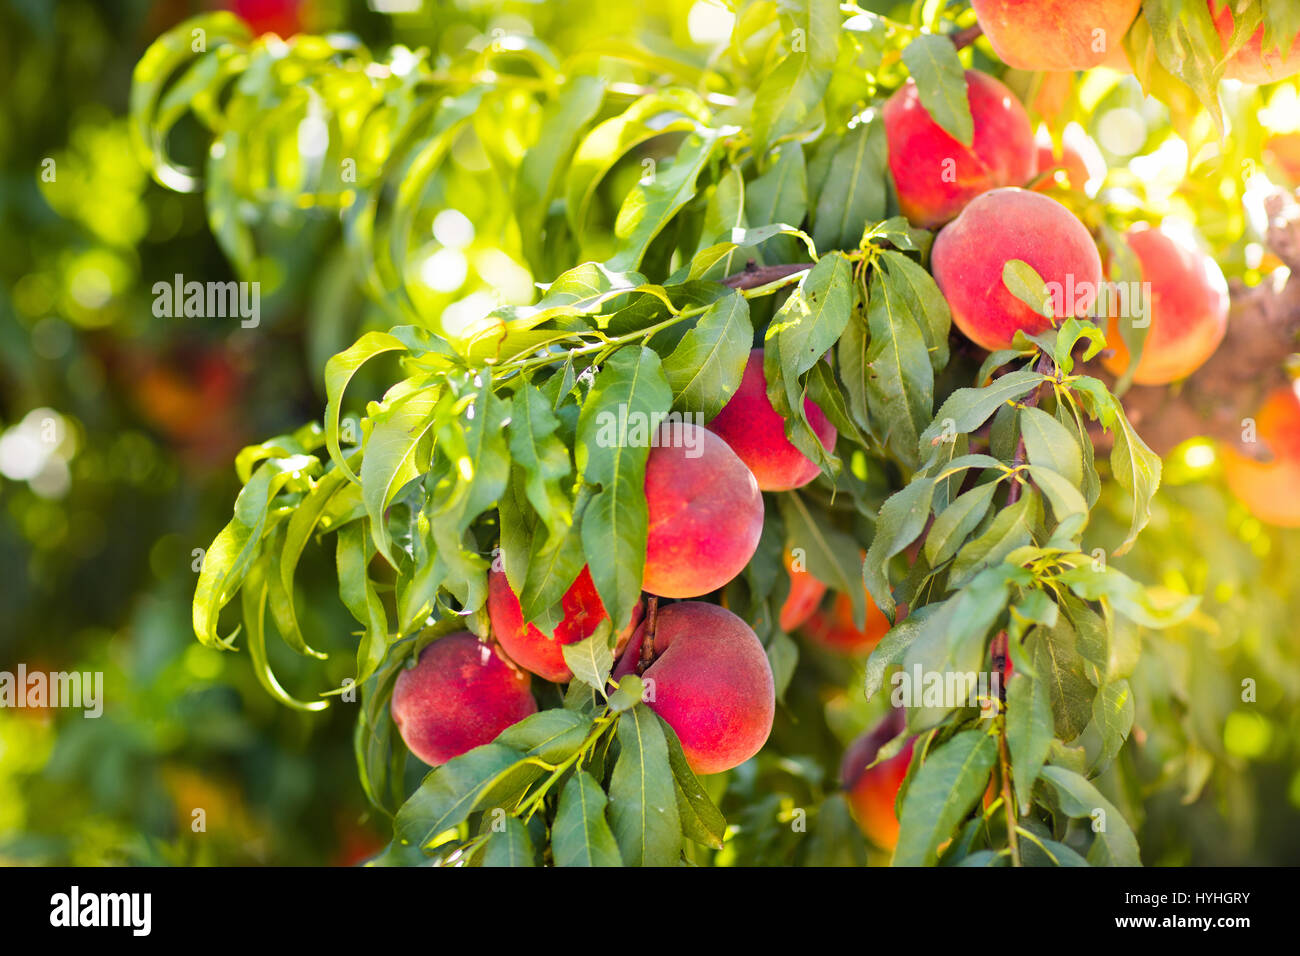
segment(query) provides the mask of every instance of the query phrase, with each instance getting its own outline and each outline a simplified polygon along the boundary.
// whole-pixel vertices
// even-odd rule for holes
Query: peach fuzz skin
[[[708,429],[724,440],[751,471],[761,491],[782,491],[795,489],[811,482],[820,471],[818,465],[804,455],[785,436],[785,421],[774,409],[767,396],[763,367],[764,349],[758,348],[751,351],[738,389],[721,411],[708,424]],[[809,423],[824,448],[833,449],[838,432],[817,405],[810,400],[805,400],[805,409]]]
[[[435,641],[423,650],[415,667],[401,671],[395,683],[391,703],[392,717],[410,751],[430,766],[437,766],[492,740],[503,730],[537,711],[528,675],[510,666],[496,649],[467,632],[455,632]]]
[[[921,104],[916,85],[911,79],[888,99],[882,111],[888,145],[889,162],[902,213],[914,225],[933,230],[953,219],[973,198],[994,187],[1025,184],[1034,177],[1036,166],[1034,135],[1026,111],[1010,90],[991,76],[969,69],[965,74],[974,128],[972,146],[966,147],[940,127]]]
[[[1186,377],[1200,367],[1217,348],[1226,333],[1229,303],[1227,283],[1217,263],[1197,249],[1174,239],[1157,228],[1138,226],[1126,233],[1125,240],[1139,261],[1142,281],[1150,284],[1150,321],[1141,357],[1133,381],[1141,385],[1164,385]],[[1120,333],[1119,318],[1110,317],[1106,345],[1115,351],[1102,364],[1115,375],[1121,375],[1130,364],[1130,355]]]
[[[881,849],[893,850],[897,842],[900,825],[895,809],[897,795],[906,776],[913,752],[913,742],[909,741],[899,753],[873,766],[868,766],[875,760],[880,748],[899,734],[904,726],[901,713],[895,710],[877,726],[856,739],[846,751],[841,763],[840,778],[853,816],[863,834]]]
[[[891,627],[889,620],[873,601],[869,594],[866,595],[866,622],[861,630],[854,625],[852,602],[847,594],[837,592],[829,608],[818,608],[807,620],[802,628],[803,635],[813,643],[833,652],[850,655],[864,655],[869,653]]]
[[[988,191],[969,204],[959,217],[937,234],[931,256],[932,273],[950,307],[955,325],[970,339],[989,351],[1011,347],[1017,329],[1034,335],[1051,327],[1051,322],[1012,294],[1003,281],[1004,263],[1017,258],[1032,266],[1045,283],[1059,283],[1062,289],[1088,287],[1099,290],[1102,277],[1100,256],[1089,232],[1068,209],[1053,199],[1036,192],[1012,187]]]
[[[764,648],[750,628],[736,614],[716,605],[690,601],[665,605],[657,611],[652,662],[640,676],[654,691],[648,705],[674,729],[690,767],[698,774],[718,773],[742,764],[760,750],[770,734],[775,714],[775,681]],[[645,623],[636,630],[613,676],[616,680],[636,670],[645,634]]]
[[[1264,28],[1262,23],[1246,42],[1227,61],[1224,68],[1224,77],[1252,84],[1265,84],[1279,81],[1300,73],[1300,44],[1295,37],[1283,41],[1281,49],[1273,48],[1266,53],[1263,48]],[[1231,42],[1234,23],[1231,4],[1207,0],[1223,49],[1227,50]]]
[[[788,633],[794,631],[815,613],[827,589],[825,584],[816,578],[807,570],[795,571],[788,551],[784,559],[784,564],[790,579],[790,590],[780,610],[778,624],[782,631]]]
[[[1254,517],[1263,522],[1282,527],[1300,527],[1300,382],[1273,391],[1256,415],[1257,437],[1273,457],[1269,462],[1256,461],[1231,448],[1223,448],[1224,475],[1228,487]]]
[[[1019,70],[1072,71],[1104,66],[1127,71],[1129,66],[1121,41],[1139,11],[1141,0],[972,0],[972,5],[984,34],[1002,61]]]
[[[565,684],[573,677],[564,657],[562,646],[578,642],[591,635],[608,616],[597,592],[588,567],[584,566],[578,576],[562,597],[563,618],[549,638],[533,624],[524,625],[521,605],[504,572],[493,569],[489,574],[488,611],[494,637],[511,660],[526,670],[549,681]],[[640,616],[639,604],[632,621],[620,637],[619,650],[625,645]]]
[[[653,595],[676,598],[696,597],[721,588],[743,570],[757,548],[762,529],[764,510],[762,495],[752,472],[720,437],[699,425],[683,424],[665,425],[648,457],[644,485],[648,509],[648,539],[642,588]],[[693,430],[688,436],[681,428]]]

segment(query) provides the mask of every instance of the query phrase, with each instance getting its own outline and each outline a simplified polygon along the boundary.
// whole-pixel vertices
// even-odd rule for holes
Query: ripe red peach
[[[812,614],[802,628],[802,634],[814,643],[834,652],[850,655],[868,655],[891,626],[889,620],[873,601],[870,595],[866,594],[866,620],[864,628],[858,629],[854,623],[852,601],[848,595],[840,592],[835,597],[828,608],[820,608]]]
[[[720,588],[739,574],[756,551],[762,528],[764,510],[762,496],[753,473],[722,439],[704,427],[685,423],[664,424],[647,461],[644,484],[649,523],[643,589],[661,597],[682,598],[700,596]]]
[[[895,711],[874,729],[862,735],[847,749],[841,762],[840,777],[854,819],[865,836],[883,849],[892,850],[897,842],[900,824],[895,811],[896,798],[910,766],[914,741],[909,741],[899,753],[870,768],[881,747],[900,733],[903,725],[900,712]]]
[[[1231,448],[1223,448],[1224,476],[1229,488],[1253,516],[1264,522],[1283,527],[1300,527],[1300,435],[1300,382],[1272,392],[1255,417],[1258,441],[1265,445],[1273,458],[1268,462],[1256,461]]]
[[[1045,126],[1040,128],[1036,137],[1038,174],[1041,178],[1034,188],[1039,191],[1045,191],[1053,186],[1094,196],[1106,176],[1107,168],[1099,147],[1077,123],[1069,123],[1063,132],[1059,150],[1055,147]]]
[[[1226,333],[1229,302],[1227,282],[1217,263],[1199,250],[1157,228],[1139,224],[1124,236],[1140,264],[1142,282],[1150,284],[1148,327],[1143,350],[1133,382],[1144,385],[1163,385],[1185,377],[1201,366],[1217,348]],[[1120,334],[1120,317],[1110,316],[1106,345],[1115,351],[1102,362],[1112,374],[1121,375],[1130,363],[1129,351]]]
[[[761,491],[784,491],[800,487],[812,481],[820,472],[818,465],[803,454],[787,439],[784,428],[785,420],[775,410],[768,399],[763,368],[764,349],[758,348],[751,351],[738,389],[721,411],[708,424],[708,429],[724,440],[751,471]],[[825,449],[833,448],[838,432],[815,403],[806,398],[805,409],[810,425]]]
[[[1129,65],[1123,50],[1122,39],[1138,13],[1142,0],[971,0],[983,33],[1004,63],[1018,69],[1040,71],[1074,71],[1106,66],[1128,71]]]
[[[1252,84],[1263,84],[1272,83],[1300,73],[1300,45],[1294,36],[1283,41],[1280,49],[1274,48],[1265,52],[1263,48],[1264,28],[1262,23],[1241,48],[1227,60],[1224,70],[1224,77]],[[1231,41],[1234,23],[1231,4],[1214,0],[1207,0],[1208,5],[1225,53]]]
[[[1102,276],[1099,253],[1086,227],[1063,205],[1049,197],[1033,191],[1010,187],[988,191],[971,202],[935,239],[931,260],[932,273],[951,310],[954,323],[972,341],[990,351],[1010,347],[1017,329],[1033,334],[1047,330],[1053,323],[1010,292],[1002,279],[1005,263],[1016,258],[1029,264],[1050,288],[1055,284],[1062,290],[1089,288],[1095,293],[1100,289]],[[1088,304],[1067,293],[1056,297],[1064,302],[1066,312],[1085,315]]]
[[[490,742],[502,731],[538,710],[530,689],[530,675],[511,667],[496,649],[467,632],[457,632],[436,640],[422,651],[416,666],[402,671],[395,682],[391,703],[392,716],[406,745],[419,758],[432,766],[440,765],[476,747]]]
[[[736,615],[718,605],[689,601],[665,605],[657,611],[651,664],[640,674],[647,687],[647,705],[670,725],[678,737],[689,765],[698,774],[718,773],[733,768],[756,754],[768,739],[775,715],[775,683],[766,652],[754,632]],[[637,628],[614,674],[615,680],[637,670],[648,619]]]
[[[494,636],[507,656],[521,667],[549,681],[565,684],[573,677],[564,657],[561,646],[578,642],[591,635],[608,616],[597,592],[588,567],[584,567],[560,601],[565,616],[555,628],[553,637],[548,637],[533,624],[524,625],[521,605],[504,572],[493,569],[489,574],[489,590],[487,606]],[[618,651],[624,646],[639,619],[640,609],[638,604],[632,621],[619,637]]]
[[[972,146],[966,147],[936,123],[920,101],[915,81],[910,80],[890,97],[883,108],[890,167],[903,215],[914,225],[933,230],[952,220],[973,198],[995,187],[1026,184],[1034,175],[1036,160],[1033,131],[1025,109],[1008,88],[989,75],[969,70],[965,73],[974,128]]]
[[[791,556],[787,551],[784,560],[784,564],[790,579],[790,590],[779,614],[779,626],[782,631],[788,633],[794,631],[815,613],[826,591],[826,585],[816,578],[807,569],[795,570]]]

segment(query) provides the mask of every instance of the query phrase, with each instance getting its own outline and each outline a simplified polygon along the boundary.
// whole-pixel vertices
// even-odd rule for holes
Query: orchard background
[[[5,4],[0,11],[3,284],[0,288],[0,671],[102,672],[104,716],[51,707],[0,707],[0,859],[7,863],[593,863],[731,865],[1293,863],[1300,854],[1300,637],[1300,404],[1288,390],[1300,320],[1300,93],[1300,14],[1290,2],[990,3],[677,2],[631,5],[250,2]],[[1003,694],[892,709],[894,673],[996,675]],[[158,304],[176,282],[257,284],[258,315]],[[1096,286],[1150,282],[1150,313],[1100,314],[1048,285]],[[705,424],[636,430],[670,411]]]

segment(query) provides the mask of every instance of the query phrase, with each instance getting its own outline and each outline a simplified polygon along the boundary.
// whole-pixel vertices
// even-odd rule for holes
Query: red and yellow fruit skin
[[[1289,132],[1271,135],[1264,143],[1263,158],[1282,172],[1288,182],[1293,185],[1300,185],[1300,132]]]
[[[1102,277],[1100,256],[1087,228],[1067,209],[1052,198],[1033,191],[1010,187],[988,191],[970,203],[959,217],[941,231],[934,242],[931,259],[932,272],[951,309],[954,323],[970,339],[989,351],[1011,347],[1017,329],[1033,335],[1049,329],[1053,323],[1012,294],[1003,281],[1004,263],[1015,258],[1028,263],[1047,284],[1058,283],[1063,290],[1087,286],[1099,290]]]
[[[1273,457],[1269,462],[1257,461],[1228,446],[1222,449],[1224,475],[1228,487],[1254,517],[1263,522],[1282,527],[1300,527],[1300,382],[1273,391],[1255,417],[1258,441],[1266,446]]]
[[[1240,49],[1227,60],[1224,67],[1224,77],[1252,84],[1267,84],[1288,78],[1300,72],[1300,44],[1293,36],[1289,45],[1285,41],[1280,50],[1275,48],[1265,52],[1263,48],[1264,28],[1262,23]],[[1234,22],[1231,4],[1214,0],[1206,0],[1225,52],[1231,43]]]
[[[972,0],[972,5],[983,33],[1004,63],[1018,69],[1041,71],[1074,71],[1106,66],[1125,71],[1130,69],[1121,41],[1138,13],[1142,0]]]
[[[489,574],[489,590],[487,606],[494,636],[507,656],[519,666],[549,681],[565,684],[573,677],[564,657],[561,646],[578,642],[591,635],[608,616],[597,592],[588,567],[584,567],[560,601],[565,616],[555,628],[553,638],[549,638],[533,624],[524,625],[522,607],[504,572],[493,569]],[[639,603],[632,621],[623,631],[618,646],[619,651],[625,645],[640,615]]]
[[[530,691],[530,675],[511,667],[494,647],[479,641],[471,632],[456,632],[433,642],[423,650],[415,667],[402,671],[396,680],[391,702],[391,714],[409,750],[430,766],[440,765],[476,747],[490,742],[503,730],[537,711],[537,704]]]
[[[837,593],[828,608],[819,608],[808,618],[801,631],[806,638],[825,649],[838,653],[857,656],[869,654],[891,627],[889,620],[873,601],[870,595],[866,594],[866,619],[864,628],[859,629],[854,625],[852,601],[847,594]]]
[[[1107,171],[1105,160],[1096,144],[1078,124],[1072,123],[1064,129],[1059,152],[1055,147],[1046,128],[1041,126],[1036,137],[1038,181],[1033,188],[1041,192],[1056,187],[1092,196],[1096,194]]]
[[[731,769],[758,753],[770,734],[775,714],[775,684],[766,652],[754,632],[735,614],[717,605],[690,601],[661,606],[656,615],[653,661],[640,676],[647,686],[648,705],[673,728],[681,743],[685,757],[695,774],[712,774]],[[645,622],[635,632],[614,673],[615,680],[636,670],[645,634]]]
[[[965,73],[974,128],[972,146],[966,147],[940,127],[921,104],[915,82],[910,80],[887,100],[882,112],[888,145],[890,169],[903,215],[914,225],[932,230],[952,220],[977,196],[995,187],[1026,184],[1035,175],[1036,159],[1033,131],[1024,107],[1007,87],[989,75],[969,70]]]
[[[783,563],[791,580],[790,591],[779,613],[778,623],[781,630],[787,633],[792,632],[806,622],[816,611],[827,589],[825,584],[816,578],[807,570],[794,571],[791,555],[787,552]]]
[[[1142,385],[1163,385],[1182,379],[1200,367],[1215,351],[1226,333],[1229,304],[1227,281],[1216,262],[1204,253],[1156,228],[1140,225],[1125,233],[1125,240],[1139,261],[1142,281],[1150,284],[1150,321],[1140,361],[1132,381]],[[1106,344],[1114,353],[1103,359],[1103,365],[1116,376],[1121,374],[1130,366],[1130,353],[1120,333],[1119,318],[1110,317]]]
[[[755,553],[762,530],[764,510],[762,496],[752,472],[720,437],[699,425],[677,424],[663,426],[658,446],[651,449],[647,463],[644,486],[648,509],[647,551],[642,588],[660,597],[683,598],[701,596],[722,587],[740,573]]]
[[[758,348],[751,351],[738,389],[726,405],[708,424],[708,428],[724,440],[751,471],[761,491],[787,491],[809,484],[819,474],[820,468],[795,447],[785,436],[785,419],[775,411],[768,398],[763,367],[764,349]],[[806,398],[805,409],[809,423],[824,448],[833,449],[838,433],[817,404]]]
[[[901,714],[895,712],[875,728],[859,737],[846,751],[841,764],[840,776],[852,814],[864,836],[883,849],[893,851],[897,842],[900,824],[895,811],[896,799],[911,762],[914,742],[910,740],[898,754],[868,769],[881,747],[903,730]]]

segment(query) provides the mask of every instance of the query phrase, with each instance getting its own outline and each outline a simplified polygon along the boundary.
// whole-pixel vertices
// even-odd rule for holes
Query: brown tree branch
[[[959,50],[970,45],[982,35],[982,27],[977,23],[972,26],[960,30],[950,35],[955,47]]]
[[[1296,350],[1300,331],[1300,206],[1292,196],[1279,192],[1265,202],[1269,217],[1268,245],[1291,271],[1279,270],[1259,285],[1249,288],[1237,282],[1231,284],[1232,301],[1226,336],[1211,358],[1187,379],[1173,386],[1134,386],[1123,396],[1123,405],[1136,430],[1157,454],[1165,455],[1186,439],[1203,436],[1222,441],[1253,457],[1268,456],[1261,443],[1242,444],[1242,419],[1253,417],[1268,394],[1288,381],[1284,365],[1285,357]],[[1093,435],[1099,450],[1109,449],[1112,438],[1099,432]],[[1094,367],[1089,371],[1111,384],[1114,378]]]
[[[780,264],[764,266],[758,266],[753,260],[749,260],[743,271],[721,279],[722,284],[734,289],[750,289],[757,288],[813,268],[813,263],[793,264]]]

